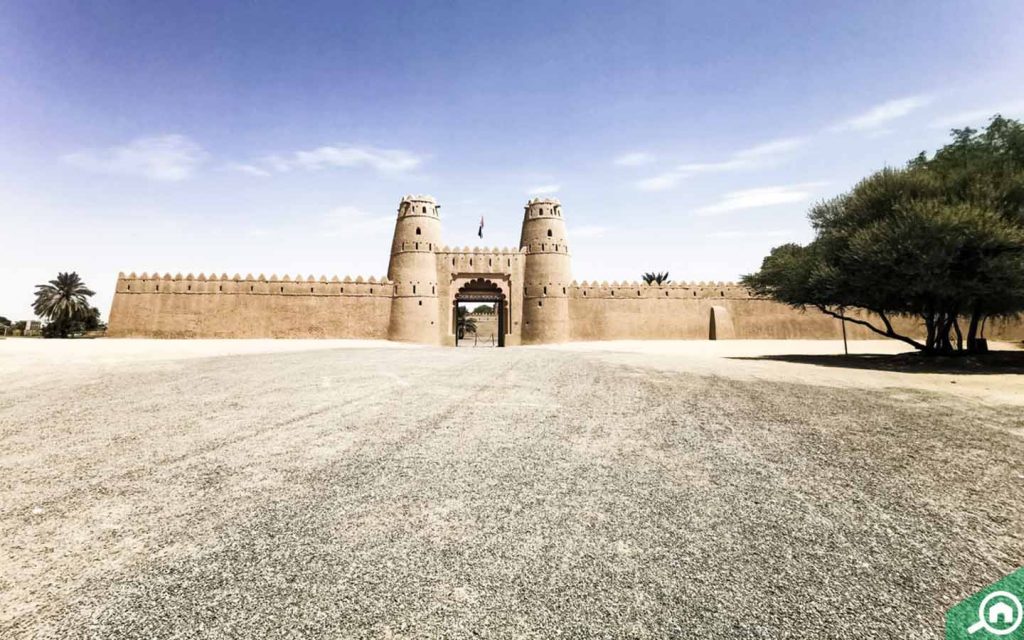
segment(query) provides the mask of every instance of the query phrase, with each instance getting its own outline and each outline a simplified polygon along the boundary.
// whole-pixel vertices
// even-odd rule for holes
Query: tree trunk
[[[979,309],[975,308],[972,313],[967,335],[967,349],[968,353],[975,353],[978,347],[977,345],[978,333],[983,315]]]
[[[927,313],[924,317],[926,329],[925,352],[929,353],[934,352],[936,341],[936,322],[933,313]]]

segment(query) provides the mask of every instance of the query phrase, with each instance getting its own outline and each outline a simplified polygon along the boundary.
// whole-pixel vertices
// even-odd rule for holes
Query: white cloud
[[[582,238],[599,237],[605,235],[609,230],[609,228],[604,226],[590,225],[584,225],[586,226],[575,227],[570,229],[570,234],[575,237]]]
[[[540,195],[556,193],[561,189],[560,185],[556,184],[547,184],[533,187],[527,190],[527,195]]]
[[[635,183],[638,189],[648,191],[657,191],[670,189],[678,185],[682,180],[695,174],[725,172],[770,166],[806,144],[807,139],[794,137],[775,140],[735,152],[726,160],[715,162],[681,164],[673,169]]]
[[[792,152],[806,144],[806,138],[792,137],[774,140],[734,153],[736,158],[752,161],[758,159],[774,157]]]
[[[274,173],[285,173],[298,170],[314,171],[330,168],[369,168],[379,172],[395,174],[410,171],[420,166],[425,157],[406,150],[344,145],[332,146],[328,145],[309,150],[302,150],[283,155],[268,155],[249,163],[232,163],[226,168],[256,176],[264,177]]]
[[[667,172],[649,178],[638,181],[634,185],[639,189],[645,191],[660,191],[670,189],[676,186],[686,175],[678,172]]]
[[[86,149],[62,156],[62,161],[78,168],[97,173],[143,177],[154,180],[173,182],[187,179],[207,160],[208,154],[197,143],[182,135],[171,134],[137,139],[123,145],[104,148]]]
[[[377,234],[393,230],[395,223],[395,217],[390,215],[375,215],[353,206],[339,206],[329,212],[324,216],[322,221],[324,229],[323,234],[330,237],[348,235],[356,233],[363,234]]]
[[[285,172],[297,169],[318,170],[329,168],[347,168],[368,167],[383,173],[400,173],[417,168],[425,158],[409,151],[398,149],[382,149],[371,147],[343,146],[323,146],[315,149],[295,152],[288,156],[267,156],[258,163],[264,167],[279,172]]]
[[[708,233],[705,237],[712,239],[730,239],[749,238],[772,237],[781,237],[794,235],[792,230],[767,230],[763,231],[753,230],[732,230],[728,231],[721,231]]]
[[[270,171],[264,169],[252,164],[236,163],[230,163],[224,167],[226,170],[239,172],[258,177],[267,177],[271,175]]]
[[[1024,100],[1004,103],[988,107],[965,111],[940,117],[932,121],[930,126],[934,128],[946,128],[963,127],[971,125],[977,126],[986,124],[989,119],[997,113],[1007,117],[1017,117],[1024,116]]]
[[[705,206],[696,210],[696,214],[705,216],[722,214],[736,211],[802,202],[806,202],[812,198],[814,189],[824,183],[805,183],[801,184],[765,187],[742,190],[724,194],[717,203]]]
[[[891,100],[877,105],[858,115],[837,124],[831,128],[836,131],[850,130],[861,131],[868,131],[882,128],[891,121],[904,117],[917,110],[928,105],[933,101],[932,96],[920,95]]]
[[[630,152],[617,157],[614,161],[614,165],[625,166],[640,166],[649,164],[654,161],[655,157],[651,154],[646,152]]]

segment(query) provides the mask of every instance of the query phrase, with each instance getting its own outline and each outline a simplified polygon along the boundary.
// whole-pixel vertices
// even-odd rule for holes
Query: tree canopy
[[[851,308],[865,310],[875,319],[846,318],[888,337],[900,339],[926,352],[974,351],[984,319],[1012,315],[1024,310],[1024,125],[997,115],[983,132],[971,129],[953,130],[953,141],[930,158],[924,152],[901,169],[887,168],[864,179],[849,192],[813,206],[809,215],[816,237],[808,246],[789,244],[774,248],[759,272],[742,277],[742,282],[755,292],[800,308],[809,306],[840,318]],[[923,335],[902,335],[893,329],[893,316],[919,317]]]
[[[670,281],[669,276],[669,272],[648,272],[643,274],[642,278],[645,283],[649,285],[656,284],[660,285],[663,284],[668,284]]]
[[[44,336],[66,338],[70,333],[84,329],[87,324],[99,325],[99,311],[90,305],[88,299],[95,293],[88,288],[76,272],[60,272],[55,280],[36,286],[36,298],[33,304],[33,309],[36,315],[47,320],[48,324],[44,331]]]

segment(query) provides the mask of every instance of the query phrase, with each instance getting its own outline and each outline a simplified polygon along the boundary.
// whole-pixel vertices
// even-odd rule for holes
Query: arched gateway
[[[460,303],[494,303],[497,317],[497,346],[505,347],[505,336],[509,332],[510,322],[510,311],[507,296],[499,285],[486,278],[476,278],[465,283],[455,293],[452,304],[452,334],[455,338],[456,346],[459,340],[458,331],[458,308]]]

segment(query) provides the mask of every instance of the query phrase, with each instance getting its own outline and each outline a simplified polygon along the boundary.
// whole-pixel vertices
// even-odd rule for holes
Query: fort
[[[525,206],[518,248],[449,247],[442,244],[440,207],[431,196],[408,195],[400,200],[386,278],[343,277],[223,275],[118,274],[107,335],[118,337],[215,338],[370,338],[438,345],[455,345],[459,303],[495,303],[498,346],[617,339],[841,338],[842,322],[815,310],[801,311],[751,294],[747,289],[734,283],[708,282],[653,285],[634,282],[581,282],[573,279],[567,228],[561,203],[553,198],[533,198]],[[1021,340],[1024,332],[1020,323],[993,323],[987,333],[991,338]],[[846,323],[849,338],[878,337],[865,328]]]

